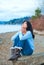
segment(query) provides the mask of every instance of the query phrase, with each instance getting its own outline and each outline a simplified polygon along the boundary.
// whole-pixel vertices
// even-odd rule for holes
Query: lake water
[[[21,25],[0,25],[0,33],[12,32],[19,31],[21,29]]]

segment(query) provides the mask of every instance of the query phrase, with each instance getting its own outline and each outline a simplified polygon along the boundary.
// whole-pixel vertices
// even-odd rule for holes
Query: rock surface
[[[12,65],[42,65],[40,64],[44,63],[44,53],[40,54],[42,53],[37,53],[39,54],[34,54],[31,56],[25,56],[20,58],[16,61],[11,62],[14,64]]]
[[[30,20],[32,24],[33,29],[43,31],[44,29],[44,15],[42,15],[42,16],[32,20]]]
[[[10,56],[10,48],[12,45],[11,37],[16,33],[14,32],[9,32],[11,33],[6,33],[0,34],[0,65],[12,65],[14,64],[10,61],[8,61],[8,59]],[[35,37],[34,42],[35,48],[34,53],[37,53],[35,54],[39,53],[43,53],[44,51],[44,36],[43,36],[36,34]],[[38,58],[34,56],[33,54],[30,58],[30,56],[28,57],[20,57],[22,58],[18,59],[22,61],[18,61],[18,63],[23,61],[25,59],[30,59],[29,62],[32,62],[33,64],[32,60],[32,58],[34,62],[36,62],[34,61],[38,59]],[[44,58],[44,57],[41,56],[42,58],[40,59]],[[24,61],[27,62],[28,60]],[[34,57],[36,58],[34,59],[33,59]],[[39,61],[40,60],[38,60],[38,61]],[[43,59],[43,61],[44,61],[44,60]],[[21,64],[20,63],[20,65],[21,65]],[[28,65],[29,65],[29,64],[28,63]],[[35,64],[35,65],[36,65],[37,64]],[[39,57],[40,57],[40,56],[39,56]]]

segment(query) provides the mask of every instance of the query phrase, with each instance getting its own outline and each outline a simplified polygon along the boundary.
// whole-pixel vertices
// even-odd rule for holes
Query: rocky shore
[[[9,62],[8,59],[10,56],[10,48],[12,45],[11,37],[17,32],[7,32],[9,33],[4,33],[0,34],[0,65],[12,65],[12,62]],[[33,54],[38,53],[44,52],[44,35],[35,34],[34,45],[35,45],[35,49]]]

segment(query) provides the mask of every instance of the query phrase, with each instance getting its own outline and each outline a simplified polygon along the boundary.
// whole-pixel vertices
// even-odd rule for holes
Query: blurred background
[[[0,65],[12,65],[12,63],[8,61],[8,59],[10,56],[10,48],[12,45],[11,37],[18,31],[21,29],[21,24],[22,24],[24,20],[29,20],[27,21],[31,22],[35,36],[34,42],[35,48],[35,50],[33,54],[40,53],[40,55],[43,51],[44,53],[44,0],[0,0]]]

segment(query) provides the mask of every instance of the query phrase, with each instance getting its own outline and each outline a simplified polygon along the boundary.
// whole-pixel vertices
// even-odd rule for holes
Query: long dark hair
[[[27,24],[27,28],[26,29],[27,31],[31,31],[33,39],[34,37],[35,39],[35,35],[34,35],[32,26],[30,22],[25,20],[24,22],[23,20],[23,24],[25,21]]]

